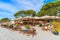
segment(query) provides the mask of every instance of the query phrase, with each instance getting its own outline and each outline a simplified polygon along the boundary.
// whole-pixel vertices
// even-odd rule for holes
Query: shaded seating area
[[[9,29],[9,30],[18,31],[20,33],[24,34],[25,35],[29,36],[32,35],[32,37],[34,37],[34,35],[36,35],[36,30],[35,27],[38,27],[41,28],[44,31],[50,30],[51,27],[50,27],[50,24],[48,23],[54,20],[56,20],[59,19],[59,17],[54,17],[54,16],[47,16],[46,18],[44,15],[43,17],[36,17],[36,18],[35,17],[30,17],[30,18],[27,17],[27,18],[25,17],[25,18],[21,18],[20,19],[19,18],[17,20],[14,20],[14,24],[11,23],[1,23],[1,27],[3,27]],[[50,21],[48,22],[48,21]],[[51,18],[52,17],[52,18]],[[26,25],[27,25],[27,26]],[[38,26],[37,26],[38,25]]]
[[[24,36],[24,34],[28,36],[32,35],[33,38],[34,36],[35,34],[36,36],[36,29],[33,28],[25,29],[20,28],[23,26],[16,26],[15,24],[11,25],[13,24],[9,25],[3,24],[1,26],[10,30],[14,31],[18,31],[18,32],[23,34]]]

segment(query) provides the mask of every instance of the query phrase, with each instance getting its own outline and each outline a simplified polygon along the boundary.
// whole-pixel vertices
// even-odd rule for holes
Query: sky
[[[0,0],[0,18],[7,18],[5,17],[10,18],[14,18],[13,14],[21,10],[29,10],[30,9],[38,12],[40,10],[44,4],[49,2],[56,1],[54,0]]]

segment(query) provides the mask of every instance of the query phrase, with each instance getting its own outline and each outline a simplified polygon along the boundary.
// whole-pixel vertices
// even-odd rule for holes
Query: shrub
[[[42,24],[39,24],[39,27],[42,27]]]
[[[28,29],[31,27],[28,25],[26,25],[25,28]]]
[[[54,21],[50,23],[53,25],[53,30],[55,30],[59,32],[60,32],[60,22],[59,22]]]

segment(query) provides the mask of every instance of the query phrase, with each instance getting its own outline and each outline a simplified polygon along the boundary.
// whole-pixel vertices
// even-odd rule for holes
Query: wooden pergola
[[[60,19],[60,17],[54,16],[44,16],[40,17],[24,17],[19,19],[18,17],[16,22],[19,24],[19,23],[23,25],[28,25],[26,24],[31,25],[36,25],[41,23],[41,21],[45,21],[52,20]],[[22,22],[19,22],[20,21]]]

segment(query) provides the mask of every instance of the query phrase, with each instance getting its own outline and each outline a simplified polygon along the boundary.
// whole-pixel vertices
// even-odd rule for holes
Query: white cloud
[[[20,6],[17,8],[21,8],[20,7],[25,9],[29,7],[29,9],[33,8],[34,6],[32,2],[24,0],[14,0],[12,1],[17,3],[17,6]]]
[[[45,0],[10,0],[15,4],[8,3],[0,2],[0,9],[5,10],[6,10],[6,11],[4,11],[0,12],[0,16],[1,15],[0,17],[9,17],[13,17],[13,14],[20,10],[26,10],[31,9],[36,11],[40,10],[42,6],[44,3],[43,1]],[[8,11],[8,12],[5,12],[7,11]],[[9,12],[11,12],[9,13],[8,13]],[[6,15],[7,16],[5,16],[5,15]]]
[[[3,18],[8,17],[6,18],[10,17],[8,18],[13,18],[13,15],[10,13],[4,12],[0,12],[0,18]]]
[[[15,2],[15,5],[10,4],[6,3],[4,3],[0,2],[0,9],[8,10],[9,11],[13,13],[18,11],[19,10],[23,9],[24,10],[25,9],[26,10],[30,9],[35,10],[39,10],[42,6],[44,4],[43,1],[45,0],[12,0],[10,1]]]
[[[1,2],[0,3],[0,9],[10,11],[12,13],[16,12],[17,10],[18,9],[13,6],[13,5]]]
[[[45,0],[13,0],[13,2],[15,2],[19,5],[21,5],[18,7],[21,7],[25,9],[29,9],[38,10],[38,7],[40,9],[44,3],[43,1]],[[23,5],[23,6],[22,7],[22,5]]]
[[[0,15],[12,15],[6,12],[0,12]]]

